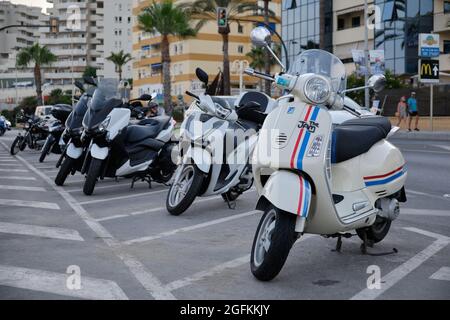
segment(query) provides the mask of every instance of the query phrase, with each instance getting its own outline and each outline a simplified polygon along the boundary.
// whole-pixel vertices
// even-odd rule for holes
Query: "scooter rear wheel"
[[[94,191],[97,180],[100,175],[102,164],[103,161],[98,159],[93,158],[91,161],[89,168],[83,188],[83,193],[86,195],[92,195]]]
[[[291,249],[297,238],[297,234],[295,231],[296,216],[290,213],[285,212],[269,204],[266,208],[264,214],[259,223],[254,239],[251,254],[251,272],[258,280],[265,281],[269,281],[273,279],[278,275],[285,263]]]
[[[39,162],[41,163],[45,161],[46,156],[50,154],[50,149],[52,148],[52,144],[50,143],[48,139],[47,139],[43,147],[39,158]]]
[[[186,211],[190,206],[193,202],[199,193],[201,189],[204,180],[204,176],[202,172],[193,164],[185,165],[181,168],[182,171],[178,180],[179,181],[174,181],[169,190],[166,201],[166,207],[170,214],[176,216],[180,215]]]
[[[375,222],[372,226],[365,228],[357,229],[356,231],[360,239],[364,241],[364,234],[365,232],[367,236],[367,240],[371,241],[374,243],[378,243],[382,241],[387,235],[390,229],[391,223],[391,221],[385,218],[377,217],[376,221]]]
[[[10,150],[10,154],[12,155],[16,155],[19,151],[23,151],[20,148],[21,143],[23,139],[23,137],[19,136],[17,137],[16,137],[12,144]]]

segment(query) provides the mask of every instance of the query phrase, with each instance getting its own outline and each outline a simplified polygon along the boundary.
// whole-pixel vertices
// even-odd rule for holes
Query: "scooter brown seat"
[[[358,156],[369,151],[373,145],[387,137],[392,127],[390,121],[384,117],[362,117],[364,118],[351,119],[335,127],[332,137],[332,163],[340,163]]]

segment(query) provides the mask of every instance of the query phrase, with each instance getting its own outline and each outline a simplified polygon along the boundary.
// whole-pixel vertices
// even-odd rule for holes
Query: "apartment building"
[[[434,0],[434,27],[433,32],[440,35],[441,56],[440,57],[440,71],[450,74],[450,0]]]
[[[72,82],[72,78],[76,79],[81,78],[87,67],[96,68],[99,76],[106,77],[117,77],[113,63],[105,59],[112,52],[123,50],[131,54],[131,0],[110,0],[106,1],[84,0],[46,0],[53,3],[53,8],[49,9],[50,16],[57,17],[59,21],[59,33],[53,33],[47,28],[40,28],[41,34],[40,43],[47,46],[57,57],[58,61],[54,63],[46,70],[45,79],[49,82],[55,84],[68,84]],[[124,78],[131,78],[131,67],[127,65],[124,69]]]
[[[11,52],[28,46],[34,43],[39,38],[39,34],[36,28],[25,27],[13,28],[0,32],[0,65],[5,63],[10,57]],[[17,25],[38,24],[43,19],[44,15],[41,11],[41,8],[15,4],[8,1],[2,1],[0,4],[0,26]]]
[[[172,96],[184,96],[187,100],[191,100],[183,94],[186,90],[201,92],[202,85],[195,76],[195,69],[200,66],[209,74],[211,81],[222,68],[223,64],[222,38],[218,31],[216,20],[209,22],[203,27],[195,38],[181,39],[170,37]],[[139,30],[135,20],[133,31],[133,55],[134,59],[133,70],[133,95],[137,96],[143,93],[162,92],[162,77],[161,50],[160,45],[161,39],[160,35],[148,34]],[[246,55],[252,48],[249,35],[256,23],[231,23],[229,50],[231,64],[236,61],[244,60],[249,61]],[[133,0],[133,16],[137,17],[145,7],[151,6],[152,0]],[[237,93],[239,85],[239,75],[237,70],[232,70],[231,78],[232,88],[232,93]],[[271,0],[270,9],[280,16],[281,10],[281,0]],[[244,82],[250,88],[254,88],[259,81],[245,75]],[[259,5],[263,6],[263,1],[259,1]],[[280,31],[279,24],[276,29]]]

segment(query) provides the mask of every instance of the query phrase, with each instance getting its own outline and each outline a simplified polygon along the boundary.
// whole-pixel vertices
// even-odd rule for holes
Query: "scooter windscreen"
[[[315,49],[311,50],[308,50],[299,55],[291,67],[288,73],[294,75],[300,75],[310,73],[320,75],[330,79],[333,92],[339,92],[345,90],[347,81],[346,80],[346,71],[345,66],[339,58],[329,52],[322,50]]]
[[[85,94],[83,94],[81,98],[79,100],[71,114],[69,116],[66,122],[66,127],[70,130],[74,130],[82,128],[82,122],[85,115],[88,109],[88,105],[89,97]]]
[[[83,126],[86,130],[91,131],[97,129],[100,124],[105,120],[108,115],[113,109],[122,105],[122,101],[118,93],[118,81],[115,79],[103,79],[99,84],[93,95],[92,99],[88,102],[88,109],[84,117],[83,122]]]

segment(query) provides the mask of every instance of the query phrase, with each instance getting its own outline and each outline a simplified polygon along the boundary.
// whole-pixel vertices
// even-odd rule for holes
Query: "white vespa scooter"
[[[382,117],[359,117],[333,126],[329,109],[345,109],[344,102],[346,75],[344,64],[336,57],[326,51],[310,50],[301,54],[288,73],[281,73],[272,78],[276,85],[290,93],[278,99],[279,106],[268,116],[260,133],[260,137],[254,153],[253,168],[255,183],[260,196],[256,209],[264,212],[255,235],[251,255],[251,270],[256,279],[268,281],[276,277],[282,268],[295,241],[302,235],[306,233],[338,238],[338,252],[341,244],[341,237],[351,237],[350,231],[355,230],[364,243],[362,249],[381,241],[388,233],[391,223],[399,214],[399,202],[406,202],[404,185],[407,176],[404,158],[399,150],[385,139],[392,133],[389,120]],[[262,47],[269,46],[270,32],[261,26],[252,31],[252,43]],[[370,79],[368,86],[377,92],[383,89],[385,81],[384,76],[375,76]],[[270,78],[248,69],[248,74]]]
[[[166,207],[170,214],[179,215],[189,208],[197,196],[221,195],[228,204],[230,208],[234,208],[235,200],[243,193],[252,187],[253,181],[250,162],[251,157],[258,138],[258,133],[267,115],[277,103],[261,92],[245,92],[235,102],[234,109],[226,99],[221,97],[214,97],[204,94],[199,96],[186,92],[195,98],[181,127],[180,134],[180,153],[179,166],[175,174],[173,182],[167,196]],[[199,79],[207,86],[208,82],[208,75],[202,70],[198,68],[196,72]]]

